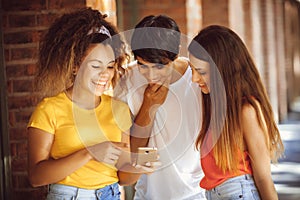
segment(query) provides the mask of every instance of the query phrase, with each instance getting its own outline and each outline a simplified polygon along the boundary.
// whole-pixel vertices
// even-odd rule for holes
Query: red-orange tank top
[[[239,154],[240,156],[240,160],[237,173],[232,173],[228,171],[227,170],[224,174],[222,171],[216,164],[215,160],[213,156],[213,151],[210,151],[207,155],[202,158],[201,159],[201,165],[205,176],[204,177],[201,181],[199,186],[207,190],[213,189],[215,187],[219,185],[228,179],[237,176],[245,174],[251,174],[252,176],[252,169],[250,163],[250,159],[249,155],[247,151],[243,152],[243,155]],[[243,156],[245,161],[244,163],[243,160],[241,156]]]

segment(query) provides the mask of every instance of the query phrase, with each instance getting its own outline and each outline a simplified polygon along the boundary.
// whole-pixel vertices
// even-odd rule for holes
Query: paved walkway
[[[280,200],[300,200],[300,99],[299,97],[299,101],[293,104],[293,110],[288,114],[288,118],[286,120],[279,124],[280,133],[285,147],[285,157],[282,158],[277,165],[272,165],[272,175],[278,195]]]

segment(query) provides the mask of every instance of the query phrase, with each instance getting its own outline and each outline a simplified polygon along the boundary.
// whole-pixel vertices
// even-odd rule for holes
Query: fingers
[[[127,143],[121,142],[111,142],[112,144],[120,148],[129,148],[129,145]]]
[[[124,147],[129,146],[126,144],[127,143],[106,141],[92,146],[88,147],[88,149],[90,153],[94,159],[100,162],[103,162],[107,164],[114,165],[116,164],[120,156],[124,150]]]
[[[166,80],[160,84],[155,84],[157,83],[153,84],[149,84],[148,87],[153,93],[159,92],[160,91],[164,91],[162,92],[167,91],[168,91],[169,82]]]
[[[147,174],[152,173],[156,170],[161,166],[161,162],[157,161],[153,162],[148,162],[144,164],[146,165],[133,165],[137,171],[139,173],[143,173]]]

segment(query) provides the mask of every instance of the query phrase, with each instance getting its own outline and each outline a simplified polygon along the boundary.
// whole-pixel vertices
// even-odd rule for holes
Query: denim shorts
[[[206,196],[207,200],[256,200],[260,200],[260,197],[252,176],[247,174],[231,178],[227,180],[223,183],[216,187],[210,190],[206,190]]]
[[[99,189],[93,190],[84,189],[71,186],[69,186],[61,184],[50,184],[48,194],[46,199],[49,200],[105,200],[120,200],[120,194],[118,182],[113,184],[109,185]]]

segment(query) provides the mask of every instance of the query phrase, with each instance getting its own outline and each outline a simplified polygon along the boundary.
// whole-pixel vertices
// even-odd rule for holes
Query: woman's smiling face
[[[91,46],[91,49],[80,65],[79,72],[76,78],[76,82],[80,83],[80,88],[84,91],[94,94],[96,96],[101,96],[105,90],[109,88],[112,79],[114,75],[115,59],[114,53],[112,49],[109,45],[98,44]]]
[[[204,94],[209,94],[210,92],[210,82],[209,84],[210,78],[210,64],[206,61],[199,59],[195,57],[191,54],[189,54],[190,66],[192,70],[192,80],[193,82],[198,84]]]

